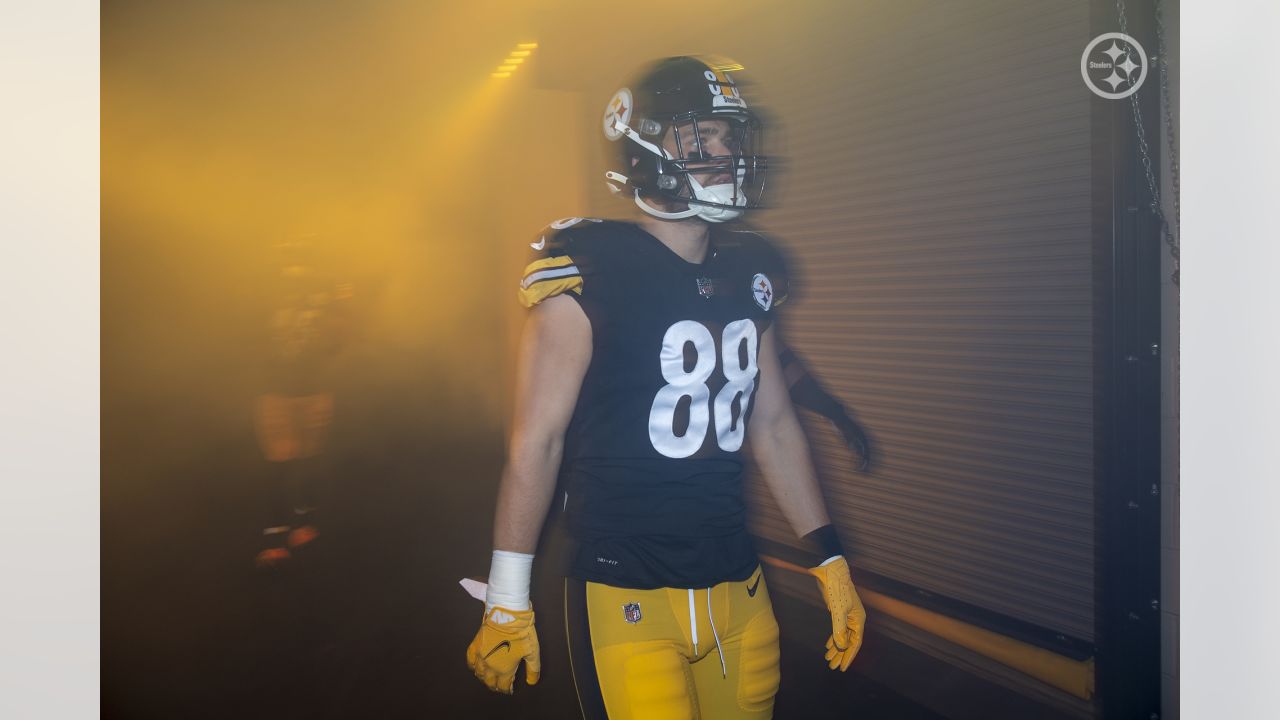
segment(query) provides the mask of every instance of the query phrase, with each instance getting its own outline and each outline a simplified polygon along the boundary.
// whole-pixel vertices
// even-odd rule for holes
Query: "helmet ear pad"
[[[630,182],[639,190],[642,197],[654,201],[663,206],[683,200],[677,193],[688,184],[681,175],[665,171],[666,161],[634,143],[628,143],[627,157],[630,168],[629,174]],[[654,143],[661,146],[660,138]],[[664,187],[668,182],[671,187]]]
[[[632,146],[628,155],[631,168],[629,175],[632,182],[635,186],[642,188],[649,188],[656,187],[656,180],[659,174],[658,164],[660,159],[638,147]]]
[[[624,150],[630,170],[629,175],[636,186],[642,188],[656,188],[658,176],[662,175],[663,159],[649,150],[633,142],[624,140]],[[636,131],[646,140],[663,149],[666,132],[662,123],[648,118],[637,118],[634,124]]]

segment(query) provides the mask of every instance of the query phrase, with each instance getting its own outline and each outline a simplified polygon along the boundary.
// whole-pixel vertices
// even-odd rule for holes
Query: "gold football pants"
[[[678,589],[632,590],[573,579],[566,579],[566,622],[573,673],[584,717],[589,720],[606,717],[610,720],[757,720],[772,717],[774,698],[779,686],[779,632],[760,568],[745,581],[724,582],[709,589]]]

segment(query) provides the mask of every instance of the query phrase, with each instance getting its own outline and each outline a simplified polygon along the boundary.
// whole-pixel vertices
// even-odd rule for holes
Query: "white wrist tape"
[[[499,550],[493,551],[486,595],[486,612],[496,606],[523,611],[530,609],[530,585],[532,562],[535,555]]]

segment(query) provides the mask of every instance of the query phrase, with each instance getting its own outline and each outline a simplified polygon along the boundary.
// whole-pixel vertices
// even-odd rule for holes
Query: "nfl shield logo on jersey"
[[[710,299],[714,294],[715,290],[713,281],[711,279],[704,277],[698,277],[696,280],[697,288],[700,296]]]
[[[752,284],[752,290],[756,303],[764,310],[769,310],[771,306],[773,298],[773,289],[770,280],[763,273],[758,273],[753,277]]]
[[[624,617],[627,623],[635,624],[639,622],[642,618],[640,607],[638,603],[628,603],[623,605]]]

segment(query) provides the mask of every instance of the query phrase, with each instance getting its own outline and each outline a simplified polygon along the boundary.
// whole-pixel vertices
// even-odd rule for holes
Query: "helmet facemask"
[[[724,222],[737,219],[747,207],[757,207],[763,190],[764,158],[755,152],[759,142],[759,124],[747,113],[723,113],[714,115],[692,115],[672,121],[663,143],[664,157],[656,158],[653,188],[648,193],[668,202],[688,205],[693,214],[709,222]]]

